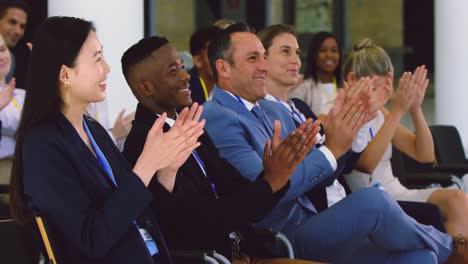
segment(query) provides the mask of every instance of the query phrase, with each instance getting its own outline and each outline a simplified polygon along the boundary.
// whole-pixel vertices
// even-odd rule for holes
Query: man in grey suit
[[[346,100],[344,92],[340,92],[335,108],[326,125],[327,136],[326,145],[319,148],[314,148],[297,168],[291,178],[291,188],[270,214],[256,224],[284,232],[294,244],[297,257],[304,259],[338,263],[375,263],[379,261],[385,263],[442,263],[452,251],[452,239],[449,235],[441,233],[432,227],[421,225],[403,213],[400,207],[385,192],[375,188],[370,188],[354,193],[323,212],[317,214],[312,204],[304,197],[303,193],[331,175],[336,167],[336,160],[350,148],[352,140],[363,121],[363,102]],[[207,121],[206,128],[220,152],[221,156],[226,159],[245,177],[253,182],[262,168],[263,146],[270,137],[274,120],[281,121],[283,137],[295,130],[294,123],[287,112],[275,103],[261,99],[266,95],[266,81],[269,67],[265,59],[265,51],[261,42],[254,34],[245,30],[242,25],[236,24],[220,33],[207,49],[214,75],[218,85],[213,92],[213,99],[205,104],[203,116]]]

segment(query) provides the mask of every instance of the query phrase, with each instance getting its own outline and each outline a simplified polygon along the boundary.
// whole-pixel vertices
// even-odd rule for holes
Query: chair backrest
[[[430,127],[434,142],[436,158],[439,164],[446,164],[465,163],[465,154],[462,142],[458,131],[456,127],[452,126],[444,125],[434,125]]]
[[[415,160],[393,147],[392,152],[391,162],[393,174],[398,178],[403,185],[407,185],[409,184],[407,180],[409,174],[420,173],[434,173],[435,171],[433,167],[432,163],[422,163]]]
[[[5,219],[0,221],[0,263],[8,263],[23,264],[38,263],[40,248],[40,246],[32,230],[27,226],[23,226],[13,221],[13,219]]]
[[[9,205],[0,200],[0,220],[5,220],[13,218],[11,217]],[[3,200],[3,197],[8,196],[8,186],[10,185],[0,184],[0,196]]]
[[[392,151],[391,164],[393,173],[399,180],[403,185],[406,185],[406,173],[407,173],[405,168],[403,159],[403,155],[400,151],[393,147]]]
[[[43,244],[48,259],[48,263],[53,264],[57,264],[56,253],[55,255],[53,243],[49,235],[50,231],[48,231],[48,228],[45,223],[44,219],[40,216],[36,216],[35,219]]]
[[[45,251],[47,259],[49,264],[54,264],[63,263],[63,258],[60,252],[60,248],[58,244],[57,245],[57,240],[54,234],[51,230],[48,224],[46,219],[42,216],[37,216],[35,217],[37,228],[41,236],[43,248]]]

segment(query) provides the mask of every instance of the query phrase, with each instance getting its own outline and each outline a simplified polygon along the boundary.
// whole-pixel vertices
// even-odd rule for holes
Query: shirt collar
[[[244,105],[247,109],[249,111],[251,111],[254,106],[258,106],[260,107],[257,101],[255,104],[254,104],[244,99],[239,96],[239,97],[242,101]],[[238,100],[236,96],[237,95],[235,95],[228,91],[224,90],[224,91],[230,95],[236,100]]]
[[[167,117],[166,118],[165,123],[169,125],[171,127],[174,125],[175,121],[174,119]],[[159,113],[158,115],[157,113],[156,116],[160,117]],[[177,118],[177,114],[176,112],[176,116]]]
[[[292,111],[292,109],[291,105],[290,105],[286,102],[285,102],[270,94],[267,94],[264,99],[275,102],[280,103],[285,107],[286,107],[288,111]]]

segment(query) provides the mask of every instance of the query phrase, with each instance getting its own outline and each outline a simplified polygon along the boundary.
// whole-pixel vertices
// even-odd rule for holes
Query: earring
[[[66,83],[65,82],[64,87],[66,91],[65,100],[67,102],[65,102],[68,106],[69,102],[69,90],[71,89],[68,89],[72,86],[68,83]]]

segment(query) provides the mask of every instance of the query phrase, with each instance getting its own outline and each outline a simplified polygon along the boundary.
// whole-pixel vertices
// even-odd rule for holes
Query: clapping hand
[[[429,79],[427,79],[427,70],[424,65],[423,65],[416,68],[413,75],[413,88],[411,88],[415,90],[415,95],[413,99],[413,101],[410,107],[410,111],[415,111],[419,109],[424,99],[425,94],[429,83]]]
[[[291,133],[284,139],[280,139],[281,123],[277,120],[275,120],[272,140],[267,142],[264,149],[263,161],[264,171],[264,181],[268,182],[274,193],[275,192],[282,188],[288,181],[295,169],[304,158],[316,142],[316,135],[320,128],[320,121],[312,122],[312,119],[308,119],[304,124]]]
[[[163,133],[162,129],[167,115],[164,113],[157,119],[148,134],[142,153],[138,159],[133,171],[142,179],[146,186],[148,185],[156,171],[167,168],[170,166],[179,165],[183,161],[185,161],[192,151],[197,148],[200,144],[196,139],[203,134],[204,120],[197,122],[201,114],[202,107],[195,103],[190,109],[186,108],[182,110],[173,127],[167,133]]]

